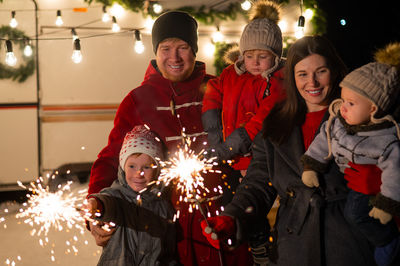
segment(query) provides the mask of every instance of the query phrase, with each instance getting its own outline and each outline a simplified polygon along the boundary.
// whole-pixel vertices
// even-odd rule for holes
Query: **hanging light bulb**
[[[141,54],[143,53],[145,48],[141,39],[141,35],[139,30],[135,30],[135,46],[134,46],[136,53]]]
[[[106,6],[103,6],[102,10],[103,9],[102,21],[105,22],[111,21],[110,20],[110,16],[107,12],[106,10]]]
[[[12,44],[10,40],[6,40],[6,54],[5,61],[7,65],[11,66],[15,66],[17,62],[17,60],[13,52],[13,49]]]
[[[288,24],[286,20],[283,19],[279,21],[278,24],[278,25],[282,32],[287,32],[288,28]]]
[[[154,3],[153,6],[153,10],[156,14],[160,14],[163,10],[163,7],[158,3]]]
[[[63,25],[63,21],[61,15],[61,10],[57,10],[57,17],[55,23],[57,26],[61,26]]]
[[[110,11],[111,15],[116,17],[118,18],[122,18],[120,17],[124,16],[125,12],[124,8],[120,5],[118,3],[114,2],[111,7]]]
[[[74,48],[71,59],[72,59],[73,62],[77,64],[81,62],[82,61],[82,57],[81,50],[80,42],[79,38],[74,40]]]
[[[113,22],[112,26],[112,30],[113,32],[117,32],[120,31],[120,27],[117,23],[116,17],[114,16],[112,16],[112,22]]]
[[[33,53],[33,51],[31,45],[31,40],[27,38],[26,40],[25,38],[25,42],[24,40],[25,44],[24,50],[23,52],[26,57],[30,57]]]
[[[79,38],[74,27],[73,29],[72,27],[71,31],[73,43],[76,39],[80,39]]]
[[[214,43],[218,42],[222,42],[224,37],[222,33],[221,34],[220,29],[218,25],[217,27],[217,31],[212,34],[212,39]]]
[[[15,20],[15,16],[16,12],[14,11],[12,11],[11,13],[11,17],[10,24],[9,22],[10,27],[15,28],[18,26],[18,23],[16,19]]]
[[[305,20],[304,16],[301,15],[298,20],[297,25],[295,32],[295,37],[298,39],[302,38],[304,35],[304,30]]]
[[[251,7],[252,5],[250,1],[249,0],[245,0],[245,1],[241,3],[241,8],[246,11],[248,11]]]
[[[305,10],[304,17],[309,20],[313,17],[314,13],[312,9],[309,8]]]

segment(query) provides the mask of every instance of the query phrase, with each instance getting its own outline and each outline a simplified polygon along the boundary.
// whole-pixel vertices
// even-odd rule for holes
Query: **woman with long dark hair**
[[[340,95],[339,83],[346,74],[346,67],[329,41],[322,36],[307,36],[295,42],[289,50],[285,67],[286,92],[287,98],[275,106],[264,121],[263,130],[255,137],[252,149],[253,157],[248,170],[231,203],[227,205],[221,216],[209,218],[208,223],[220,240],[246,235],[246,231],[250,228],[253,220],[268,213],[277,198],[279,198],[279,207],[271,239],[276,248],[274,254],[270,254],[271,265],[300,265],[304,266],[323,265],[359,266],[374,265],[373,249],[355,227],[346,222],[343,211],[348,191],[345,180],[335,163],[330,163],[328,171],[322,176],[319,188],[308,188],[301,182],[303,167],[299,159],[312,141],[322,122],[328,118],[327,110],[330,103]],[[214,241],[210,236],[209,241]]]

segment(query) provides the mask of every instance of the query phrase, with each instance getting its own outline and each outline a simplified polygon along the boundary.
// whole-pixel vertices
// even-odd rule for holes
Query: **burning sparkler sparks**
[[[207,159],[202,155],[203,151],[197,154],[189,148],[191,141],[184,136],[184,147],[179,149],[169,161],[163,161],[160,163],[162,167],[158,182],[162,182],[167,186],[171,183],[176,184],[176,188],[182,195],[180,199],[186,202],[193,200],[199,200],[206,197],[210,192],[208,188],[204,184],[204,179],[202,175],[208,172],[221,172],[218,170],[213,170],[212,168],[214,164],[212,159]]]
[[[32,235],[36,235],[40,236],[43,232],[46,235],[52,227],[61,232],[65,228],[70,228],[75,227],[80,230],[84,230],[82,224],[84,224],[84,219],[76,209],[76,206],[81,205],[82,202],[87,192],[86,190],[78,191],[78,195],[70,192],[72,182],[70,181],[55,192],[50,192],[49,187],[45,187],[42,185],[43,179],[39,179],[37,183],[31,182],[28,190],[33,194],[27,194],[28,201],[22,205],[28,208],[19,210],[21,211],[15,217],[24,219],[25,223],[33,227]],[[17,182],[21,187],[26,188],[21,182]],[[35,228],[36,225],[39,228]]]
[[[27,233],[39,244],[38,247],[49,249],[49,260],[52,262],[57,262],[56,255],[65,254],[78,255],[78,248],[83,246],[88,247],[89,243],[87,237],[91,237],[85,228],[85,219],[78,210],[80,208],[87,194],[87,188],[78,190],[74,183],[71,181],[63,185],[59,185],[55,192],[51,192],[49,187],[45,184],[45,180],[41,177],[27,185],[17,182],[20,187],[29,192],[26,196],[28,200],[21,205],[16,203],[11,204],[7,204],[7,208],[1,212],[8,216],[15,211],[15,218],[17,222],[10,227],[15,228],[16,225],[23,231],[29,230]],[[13,254],[7,253],[9,257],[4,261],[8,265],[14,265],[18,264],[22,261],[26,261],[21,254]],[[6,221],[13,219],[9,216],[7,220],[4,217],[0,217],[0,223],[4,223],[4,230],[10,230],[6,225]],[[47,176],[47,181],[52,177]],[[38,237],[38,243],[34,238]],[[10,213],[8,208],[12,208]],[[66,237],[64,242],[62,237]],[[84,235],[86,231],[86,237]]]

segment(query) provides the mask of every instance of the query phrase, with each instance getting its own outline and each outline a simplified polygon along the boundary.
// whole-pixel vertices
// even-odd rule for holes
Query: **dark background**
[[[327,23],[327,30],[326,35],[333,43],[344,61],[349,68],[351,70],[373,61],[373,53],[378,49],[383,48],[386,44],[396,41],[400,41],[400,0],[385,1],[385,0],[378,1],[362,0],[318,0],[318,7],[325,12]],[[340,23],[340,19],[345,19],[347,23],[344,27]]]

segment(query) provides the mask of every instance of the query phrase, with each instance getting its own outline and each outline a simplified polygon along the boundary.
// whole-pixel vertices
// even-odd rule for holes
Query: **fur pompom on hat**
[[[386,115],[392,108],[400,93],[400,43],[393,43],[388,45],[384,48],[376,52],[375,57],[376,62],[369,63],[353,71],[346,76],[340,84],[341,87],[346,87],[358,93],[371,100],[378,108],[378,116]]]
[[[178,11],[170,11],[163,14],[157,18],[153,25],[152,32],[152,38],[153,50],[156,54],[159,43],[168,38],[177,38],[187,42],[192,49],[193,53],[196,54],[198,50],[198,46],[197,44],[198,38],[197,31],[198,25],[196,20],[186,12]]]
[[[125,163],[129,156],[135,153],[141,153],[149,155],[157,164],[159,167],[159,160],[164,160],[163,146],[156,134],[148,129],[144,125],[140,125],[134,127],[131,131],[126,134],[120,151],[119,160],[119,164],[122,169],[124,169]]]
[[[275,61],[273,66],[261,74],[264,78],[269,79],[270,74],[279,68],[281,64],[281,59],[283,46],[282,37],[282,32],[277,24],[280,18],[280,6],[275,2],[268,0],[258,0],[252,7],[250,11],[250,22],[245,27],[242,33],[239,43],[240,56],[235,63],[235,69],[237,74],[240,75],[246,72],[243,55],[245,51],[252,50],[263,50],[270,51],[275,57]]]
[[[278,24],[280,17],[280,7],[276,2],[265,0],[258,0],[252,7],[249,14],[250,22],[245,27],[241,36],[239,46],[241,55],[248,50],[253,50],[257,49],[270,51],[279,58],[282,56],[282,34]]]

